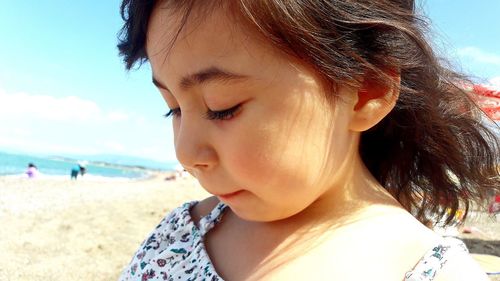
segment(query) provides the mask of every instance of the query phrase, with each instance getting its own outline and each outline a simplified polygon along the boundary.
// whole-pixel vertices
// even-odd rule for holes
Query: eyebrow
[[[197,72],[184,77],[180,81],[180,85],[183,90],[186,90],[193,87],[193,86],[205,84],[211,82],[222,82],[220,83],[231,82],[237,80],[244,80],[248,78],[248,76],[234,73],[212,66]],[[155,86],[161,89],[164,89],[171,92],[168,87],[160,82],[153,75],[152,81]]]

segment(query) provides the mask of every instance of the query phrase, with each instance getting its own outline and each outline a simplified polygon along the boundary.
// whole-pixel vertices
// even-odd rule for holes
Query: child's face
[[[289,217],[303,210],[328,191],[342,185],[343,172],[351,163],[357,149],[357,134],[348,131],[349,118],[353,103],[354,90],[342,87],[338,94],[344,102],[337,101],[335,107],[325,101],[320,80],[311,69],[284,55],[263,40],[237,27],[219,10],[200,20],[189,20],[167,55],[166,49],[179,27],[175,24],[181,16],[157,7],[150,20],[147,42],[147,51],[154,77],[169,108],[181,108],[181,116],[173,116],[173,123],[176,154],[182,165],[194,175],[208,192],[218,196],[241,218],[259,221],[271,221]],[[223,120],[206,118],[207,110],[220,111],[238,107],[234,113],[211,116],[227,118]],[[235,75],[221,74],[220,69]],[[188,77],[199,72],[204,72],[199,76]]]

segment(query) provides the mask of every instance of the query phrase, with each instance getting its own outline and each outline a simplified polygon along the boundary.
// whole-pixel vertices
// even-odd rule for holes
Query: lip
[[[230,193],[223,194],[217,195],[216,196],[225,201],[228,200],[229,200],[237,196],[243,192],[243,190],[238,190],[240,191],[237,191]]]

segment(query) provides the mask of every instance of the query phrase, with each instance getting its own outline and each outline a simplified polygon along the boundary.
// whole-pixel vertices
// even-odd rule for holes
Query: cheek
[[[243,187],[249,187],[262,184],[264,178],[269,178],[274,172],[273,166],[276,161],[273,154],[276,144],[276,140],[270,139],[269,132],[253,126],[241,130],[243,133],[232,134],[233,137],[226,143],[221,151],[221,162],[239,184],[246,185]]]
[[[330,146],[330,140],[325,133],[330,124],[323,119],[309,115],[311,118],[291,119],[287,116],[279,116],[260,122],[250,122],[254,125],[242,125],[229,141],[225,143],[222,157],[223,161],[237,183],[247,188],[255,188],[257,192],[271,193],[270,192],[294,189],[312,185],[317,182],[326,161],[326,156]],[[273,187],[273,190],[257,190],[262,186]]]

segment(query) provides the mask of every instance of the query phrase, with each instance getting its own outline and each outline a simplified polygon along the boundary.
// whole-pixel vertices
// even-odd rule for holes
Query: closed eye
[[[228,120],[234,117],[236,113],[241,106],[241,103],[237,105],[228,109],[220,111],[213,111],[209,109],[205,114],[205,118],[211,120]]]
[[[239,104],[231,108],[225,110],[217,111],[207,110],[204,117],[209,120],[228,120],[234,117],[238,110],[241,106],[241,104]],[[181,109],[179,108],[176,108],[169,110],[169,112],[163,115],[167,118],[172,117],[177,117],[181,116]]]
[[[173,116],[175,117],[180,116],[181,113],[180,108],[173,108],[175,109],[171,109],[165,114],[164,115],[165,118],[169,118],[169,117]]]

